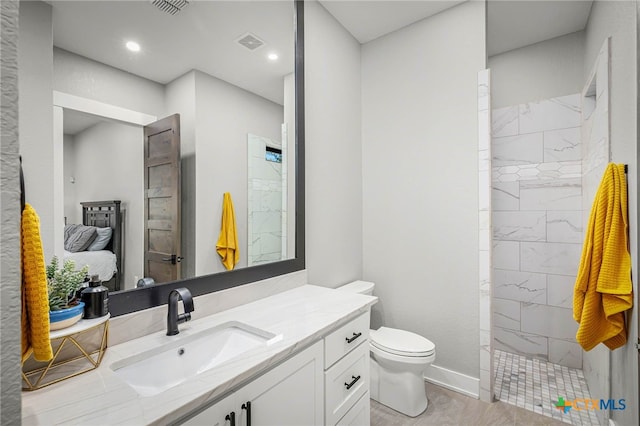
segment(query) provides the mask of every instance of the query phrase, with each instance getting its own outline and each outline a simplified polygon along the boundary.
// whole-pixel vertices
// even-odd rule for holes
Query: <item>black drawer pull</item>
[[[361,377],[359,374],[356,378],[356,376],[352,376],[352,380],[353,379],[350,383],[345,383],[345,386],[348,391]]]
[[[229,421],[230,422],[230,426],[235,426],[235,412],[231,411],[225,418],[225,421]]]
[[[241,408],[247,411],[247,415],[246,426],[251,426],[251,402],[249,401],[245,402],[247,403],[242,404]]]
[[[363,334],[360,332],[358,333],[353,333],[353,337],[349,338],[345,338],[347,342],[347,343],[351,343]]]

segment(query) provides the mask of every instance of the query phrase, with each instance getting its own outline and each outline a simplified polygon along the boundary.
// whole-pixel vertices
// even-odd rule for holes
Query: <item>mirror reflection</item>
[[[239,253],[230,270],[295,258],[294,19],[294,2],[232,2],[190,1],[177,8],[166,2],[53,1],[53,44],[54,106],[62,111],[54,122],[54,139],[62,138],[62,159],[53,165],[63,176],[64,203],[60,207],[65,226],[55,232],[71,234],[74,225],[93,225],[99,234],[111,228],[112,236],[101,250],[70,246],[68,234],[56,240],[55,253],[76,259],[78,267],[86,264],[114,291],[226,271],[222,253],[230,248]],[[224,193],[230,194],[235,220],[232,229],[222,227]],[[221,231],[230,232],[235,238],[220,238]]]

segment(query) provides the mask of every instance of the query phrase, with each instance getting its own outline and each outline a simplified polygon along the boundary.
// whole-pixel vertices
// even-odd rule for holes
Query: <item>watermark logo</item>
[[[572,406],[571,402],[565,401],[563,397],[561,395],[558,399],[557,403],[555,405],[556,409],[563,411],[565,414],[569,412],[571,410]]]
[[[573,409],[577,411],[590,410],[626,410],[626,403],[625,399],[614,400],[610,399],[605,400],[603,399],[598,400],[596,399],[585,399],[581,398],[572,400],[565,400],[563,396],[560,396],[554,404],[556,409],[563,411],[565,414]]]

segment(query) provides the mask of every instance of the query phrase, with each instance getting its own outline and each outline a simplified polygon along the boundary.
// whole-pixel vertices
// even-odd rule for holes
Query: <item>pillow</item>
[[[67,242],[72,234],[76,232],[79,228],[83,226],[84,225],[76,224],[67,224],[69,225],[65,225],[64,232],[64,243],[66,247]]]
[[[97,235],[95,239],[89,246],[86,250],[89,251],[96,251],[105,249],[111,238],[112,234],[112,228],[108,227],[103,228],[96,228]]]
[[[78,252],[86,250],[89,245],[94,241],[97,235],[96,227],[82,225],[78,225],[78,226],[73,233],[70,229],[69,235],[65,242],[64,249],[70,252]]]

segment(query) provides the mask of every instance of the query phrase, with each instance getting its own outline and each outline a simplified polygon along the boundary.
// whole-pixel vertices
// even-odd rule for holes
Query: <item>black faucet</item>
[[[168,302],[167,327],[167,336],[175,335],[179,333],[178,324],[191,320],[191,314],[194,310],[193,300],[190,291],[186,288],[179,288],[171,291],[169,295]],[[178,301],[183,300],[184,310],[184,314],[178,314]]]

